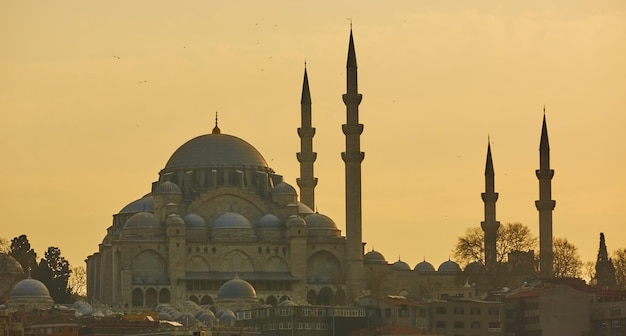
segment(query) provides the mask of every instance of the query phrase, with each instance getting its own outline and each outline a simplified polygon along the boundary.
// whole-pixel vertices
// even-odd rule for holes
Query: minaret
[[[497,232],[500,225],[500,222],[496,220],[496,202],[498,198],[498,193],[495,192],[495,177],[490,144],[488,141],[488,146],[485,170],[485,192],[481,194],[482,199],[484,203],[484,221],[481,222],[481,226],[484,232],[484,244],[485,266],[488,271],[493,270],[496,265],[496,244]]]
[[[596,272],[595,277],[596,281],[596,285],[600,287],[611,287],[616,285],[615,268],[613,264],[611,259],[609,258],[605,241],[605,237],[603,233],[600,233],[600,243],[598,252],[597,261],[595,265],[595,270]]]
[[[314,175],[314,163],[318,154],[312,151],[313,146],[312,141],[316,129],[312,127],[311,102],[307,71],[305,62],[305,67],[303,84],[301,102],[301,126],[298,130],[298,134],[301,140],[301,151],[297,153],[297,158],[300,163],[300,176],[297,180],[297,183],[300,188],[300,200],[311,209],[315,210],[315,203],[314,190],[317,184],[318,180]]]
[[[353,299],[365,288],[365,283],[363,263],[362,224],[362,209],[361,198],[362,194],[361,181],[361,163],[364,158],[364,153],[360,151],[360,136],[363,130],[363,125],[359,123],[359,105],[362,99],[362,95],[358,93],[357,74],[357,65],[352,30],[351,28],[347,61],[347,93],[342,96],[347,112],[347,122],[341,126],[346,137],[346,151],[342,153],[342,158],[345,163],[345,173],[346,221],[347,255],[347,277],[346,282],[350,294]]]
[[[540,169],[536,170],[536,175],[539,181],[539,200],[535,201],[535,205],[539,212],[539,232],[540,254],[540,276],[548,278],[553,276],[553,255],[552,242],[553,236],[552,231],[552,212],[555,207],[555,201],[551,199],[551,181],[554,174],[554,170],[550,169],[550,152],[547,129],[545,114],[545,107],[544,112],[540,146]]]

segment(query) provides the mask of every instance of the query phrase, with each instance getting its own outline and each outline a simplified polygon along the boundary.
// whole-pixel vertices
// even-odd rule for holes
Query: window
[[[291,329],[291,322],[280,322],[279,325],[279,329],[283,330],[287,330]]]
[[[406,307],[400,307],[398,311],[398,315],[401,317],[409,317],[410,310]]]
[[[470,314],[473,315],[480,315],[481,313],[481,309],[477,307],[474,307],[470,308]]]
[[[480,329],[481,327],[481,325],[479,321],[473,321],[471,324],[471,328],[474,329]]]
[[[306,308],[302,309],[301,314],[302,312],[302,316],[310,316],[310,310],[309,308]]]
[[[447,326],[446,321],[437,321],[435,325],[436,325],[436,328],[446,328]]]
[[[499,315],[499,309],[497,308],[491,308],[488,310],[488,314],[491,315]]]
[[[457,315],[463,315],[464,313],[464,308],[462,307],[455,307],[454,310],[454,314]]]
[[[437,315],[438,314],[440,315],[442,314],[446,314],[446,309],[443,307],[437,307],[435,311]]]
[[[461,329],[465,328],[464,322],[462,321],[455,321],[454,324],[454,328],[457,329]]]
[[[422,308],[420,308],[418,312],[420,318],[421,317],[423,318],[426,317],[426,309]]]
[[[309,322],[305,322],[304,324],[304,328],[307,329],[311,329],[311,324]]]
[[[385,308],[385,317],[391,317],[391,308]]]

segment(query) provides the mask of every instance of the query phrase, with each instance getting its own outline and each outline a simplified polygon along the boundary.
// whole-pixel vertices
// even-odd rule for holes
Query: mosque
[[[313,138],[316,132],[312,124],[311,99],[306,68],[304,74],[301,102],[301,127],[297,129],[301,142],[301,151],[296,155],[300,165],[300,175],[296,180],[299,192],[268,165],[263,156],[249,143],[238,137],[222,133],[216,119],[212,133],[198,136],[186,142],[173,153],[145,195],[125,206],[116,214],[97,252],[87,257],[87,299],[120,307],[152,307],[162,304],[175,304],[190,301],[200,305],[233,304],[242,300],[252,304],[276,305],[286,300],[317,305],[349,305],[362,295],[401,295],[409,297],[427,297],[450,288],[461,288],[467,281],[466,272],[482,272],[485,266],[470,263],[463,272],[458,264],[449,259],[436,268],[425,260],[412,267],[401,260],[390,264],[379,251],[363,252],[361,209],[361,165],[364,155],[360,148],[360,136],[364,127],[359,122],[359,105],[363,96],[358,92],[356,52],[351,30],[347,58],[347,90],[343,96],[347,117],[342,129],[346,137],[346,150],[341,154],[345,165],[346,231],[344,236],[333,219],[315,211],[315,190],[318,180],[314,175]],[[485,202],[486,268],[491,267],[492,256],[490,248],[498,223],[495,219],[495,203],[498,194],[493,192],[493,174],[489,175],[487,167],[486,176],[487,191],[482,195]],[[548,191],[537,204],[544,209],[554,206]],[[536,174],[549,184],[550,169],[542,164],[542,171]],[[545,213],[546,221],[551,240],[551,214]],[[492,161],[489,149],[487,165]]]

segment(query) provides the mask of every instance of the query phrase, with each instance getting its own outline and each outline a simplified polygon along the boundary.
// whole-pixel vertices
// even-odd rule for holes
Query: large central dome
[[[251,145],[245,141],[237,137],[225,134],[217,134],[213,133],[199,136],[190,140],[177,149],[167,162],[165,169],[191,168],[225,166],[240,166],[269,167],[261,154]]]

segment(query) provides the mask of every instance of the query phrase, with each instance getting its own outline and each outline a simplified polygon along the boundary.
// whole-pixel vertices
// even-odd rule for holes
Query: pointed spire
[[[486,162],[485,172],[485,176],[492,176],[494,175],[494,171],[492,157],[490,145],[490,140],[488,137],[488,148]]]
[[[607,261],[608,259],[608,254],[606,245],[605,240],[604,234],[602,233],[600,233],[600,242],[597,260],[598,262],[603,261]]]
[[[356,69],[357,67],[356,55],[355,50],[353,37],[352,26],[350,30],[349,47],[347,61],[347,68],[350,69]]]
[[[549,151],[550,150],[548,138],[547,126],[545,112],[545,106],[544,108],[544,112],[542,129],[540,145],[540,151],[544,151],[545,150]]]
[[[305,63],[305,67],[303,83],[301,100],[301,104],[304,105],[310,105],[311,103],[310,88],[309,90],[308,76],[306,66],[306,60]]]
[[[221,134],[221,131],[219,127],[218,126],[218,113],[216,110],[215,122],[215,126],[212,131],[212,134]]]

